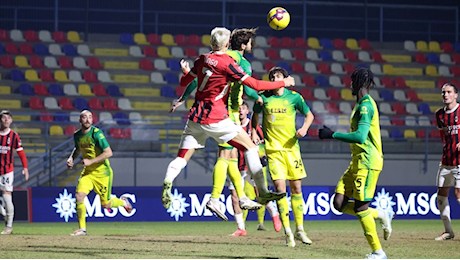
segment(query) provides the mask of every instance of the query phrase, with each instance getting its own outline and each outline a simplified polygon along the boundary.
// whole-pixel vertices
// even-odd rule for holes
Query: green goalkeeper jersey
[[[365,169],[382,170],[383,166],[383,159],[381,135],[380,131],[379,116],[377,105],[370,95],[366,95],[358,101],[352,112],[350,119],[350,132],[355,132],[360,124],[364,124],[369,126],[369,132],[364,142],[365,143],[350,143],[352,157],[354,157],[358,163],[358,169]]]
[[[95,158],[101,154],[105,148],[109,147],[109,144],[106,139],[102,131],[92,125],[89,132],[85,134],[82,133],[81,129],[77,130],[74,134],[75,148],[80,151],[84,159],[91,159]],[[108,159],[101,162],[92,164],[84,168],[86,172],[91,171],[96,171],[107,172],[107,167],[111,167]]]
[[[254,113],[259,113],[263,111],[263,117],[262,128],[264,133],[265,143],[265,149],[269,151],[289,150],[300,149],[296,132],[297,130],[295,125],[296,117],[296,109],[303,115],[307,115],[310,110],[303,98],[299,93],[284,88],[284,93],[279,96],[274,95],[272,91],[263,92],[261,96],[264,103],[262,106],[256,103],[253,109]]]

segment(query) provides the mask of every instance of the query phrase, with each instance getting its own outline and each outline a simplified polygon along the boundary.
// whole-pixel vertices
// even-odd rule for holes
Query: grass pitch
[[[266,221],[265,225],[270,231],[256,231],[257,223],[247,222],[248,237],[229,237],[228,235],[236,230],[236,225],[232,222],[111,222],[87,223],[88,236],[74,237],[69,236],[77,227],[77,223],[14,223],[13,235],[0,237],[1,241],[0,246],[1,258],[55,258],[73,259],[92,258],[130,259],[137,258],[175,258],[210,258],[214,259],[229,258],[251,258],[334,259],[362,259],[370,251],[359,222],[351,221],[306,221],[304,225],[313,244],[309,246],[298,242],[296,248],[287,248],[285,245],[284,232],[276,233],[273,229],[271,222]],[[410,259],[435,259],[460,258],[460,239],[445,241],[433,241],[443,230],[442,220],[393,220],[393,236],[387,241],[383,240],[380,226],[377,221],[377,227],[383,248],[389,258]],[[453,220],[453,227],[460,235],[460,220]]]

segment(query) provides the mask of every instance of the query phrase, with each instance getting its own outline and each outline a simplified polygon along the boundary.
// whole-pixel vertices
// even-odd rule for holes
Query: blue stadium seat
[[[320,40],[320,45],[325,49],[335,49],[335,47],[333,45],[332,40],[327,38],[324,38]]]
[[[116,85],[109,85],[107,88],[107,92],[110,96],[119,97],[125,96],[120,92],[120,91],[119,87]]]
[[[0,54],[6,54],[6,51],[5,51],[3,46],[0,42]]]
[[[32,86],[31,85],[26,83],[23,83],[19,85],[19,93],[23,95],[31,95],[31,96],[35,95],[35,91],[34,93]]]
[[[133,38],[133,35],[128,33],[124,33],[120,35],[120,42],[124,44],[135,45],[136,45],[136,44]]]
[[[277,66],[285,69],[290,73],[291,73],[290,65],[286,62],[279,62],[277,65]]]
[[[34,50],[37,55],[50,55],[50,54],[47,47],[45,45],[41,44],[35,44],[34,46]]]
[[[164,76],[164,80],[169,84],[175,85],[180,83],[179,82],[178,75],[175,73],[171,72],[167,72]]]
[[[169,97],[176,98],[177,96],[174,89],[171,87],[167,85],[166,85],[161,88],[161,96],[165,97]]]
[[[56,112],[56,115],[54,117],[54,121],[57,122],[67,122],[71,121],[69,119],[69,114],[64,112]]]
[[[251,53],[247,53],[249,54],[245,54],[244,57],[248,60],[253,60],[254,58],[253,54]]]
[[[66,56],[79,56],[78,52],[77,51],[73,45],[67,44],[63,46],[62,49]]]
[[[421,112],[425,115],[431,115],[434,113],[432,112],[431,111],[429,105],[425,103],[421,103],[420,105],[419,103],[418,110]]]
[[[83,98],[76,98],[73,102],[74,107],[78,109],[79,110],[89,109],[87,101]]]
[[[441,63],[437,54],[433,53],[428,53],[427,55],[427,59],[430,63],[437,64],[441,64]]]
[[[453,45],[453,49],[458,53],[460,53],[460,42],[455,42]]]
[[[359,64],[355,66],[357,67],[356,68],[360,67],[361,68],[365,68],[369,69],[369,66],[365,64]]]
[[[56,84],[50,84],[48,88],[48,91],[51,95],[56,96],[65,96],[65,92],[64,94],[62,87],[60,85]]]
[[[123,112],[118,112],[114,114],[113,119],[120,125],[129,125],[130,123],[130,122],[127,115]]]
[[[327,87],[331,87],[331,86],[328,81],[324,76],[320,75],[315,78],[315,82],[318,86]]]
[[[173,71],[181,71],[181,69],[180,62],[178,60],[172,59],[168,61],[168,67]]]
[[[321,50],[319,53],[319,57],[324,61],[334,61],[334,60],[329,52],[325,50]]]
[[[388,90],[384,89],[380,91],[380,95],[384,100],[385,101],[396,101],[394,97],[392,92]]]
[[[26,81],[26,80],[22,71],[21,70],[13,69],[12,68],[10,76],[11,76],[12,81],[13,80],[14,81]]]
[[[405,139],[403,134],[399,129],[395,129],[390,132],[390,137],[395,139],[395,141],[406,141],[406,139]]]

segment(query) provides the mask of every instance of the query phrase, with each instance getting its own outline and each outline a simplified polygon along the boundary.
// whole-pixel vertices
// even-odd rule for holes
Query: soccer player
[[[442,94],[444,107],[437,110],[435,114],[437,125],[441,135],[441,139],[443,143],[443,155],[439,167],[437,175],[437,180],[436,184],[438,188],[437,195],[437,203],[444,226],[445,230],[442,234],[435,238],[435,240],[446,240],[453,239],[455,235],[451,226],[450,207],[448,199],[450,187],[455,186],[454,191],[457,202],[460,203],[460,144],[458,130],[460,127],[460,122],[457,120],[460,116],[460,110],[457,102],[458,94],[458,90],[456,86],[450,83],[445,83],[442,88]]]
[[[252,117],[252,140],[259,144],[258,136],[254,127],[258,125],[259,113],[263,111],[263,120],[262,127],[265,139],[265,145],[270,173],[275,186],[275,190],[282,193],[286,192],[286,179],[289,180],[291,192],[291,204],[296,225],[295,237],[300,240],[305,244],[311,244],[312,242],[307,236],[303,226],[303,200],[301,184],[301,180],[307,176],[302,161],[298,139],[305,136],[314,118],[312,113],[302,97],[299,93],[281,87],[272,91],[264,92],[262,96],[264,102],[262,106],[255,104],[253,109],[254,113]],[[292,231],[290,227],[289,214],[289,206],[286,198],[281,198],[277,203],[281,221],[285,229],[286,241],[287,246],[292,247],[296,245]],[[284,69],[280,67],[274,67],[269,72],[269,79],[274,82],[282,81],[288,77],[288,72]],[[297,130],[295,126],[296,109],[305,117],[302,127]]]
[[[350,133],[342,133],[334,132],[326,126],[319,130],[319,139],[337,139],[345,142],[350,143],[352,160],[348,168],[341,177],[335,190],[334,207],[338,211],[357,216],[362,226],[366,238],[372,250],[372,253],[366,255],[366,259],[387,259],[386,255],[381,246],[376,230],[375,219],[379,219],[382,225],[385,240],[389,239],[392,231],[391,225],[391,221],[394,215],[393,210],[379,210],[369,207],[369,205],[373,198],[378,178],[383,166],[383,158],[378,109],[376,103],[369,94],[369,89],[374,86],[373,75],[369,69],[362,68],[358,68],[351,74],[352,86],[352,94],[357,97],[357,102],[351,114],[350,121]],[[351,197],[355,201],[348,201]]]
[[[229,236],[246,236],[247,232],[245,228],[245,219],[248,211],[243,212],[238,203],[238,195],[232,182],[231,184],[230,182],[229,189],[231,191],[232,201],[234,212],[234,216],[238,229]],[[256,198],[257,190],[253,179],[248,174],[243,152],[239,151],[238,156],[238,168],[241,174],[241,184],[244,188],[245,194],[251,199]],[[243,102],[239,109],[239,120],[244,131],[246,131],[251,137],[252,131],[251,122],[248,117],[249,111],[247,102]],[[278,211],[271,200],[266,206],[272,218],[275,230],[275,231],[279,232],[282,226]],[[265,231],[267,230],[263,225],[265,213],[265,206],[257,210],[258,220],[258,225],[257,230]],[[260,126],[257,126],[257,133],[262,141],[259,145],[259,150],[264,150],[263,145],[263,134]],[[264,167],[264,173],[265,185],[267,185],[266,176],[266,167]],[[265,150],[262,154],[265,156]]]
[[[75,159],[81,153],[83,158],[82,161],[84,168],[78,181],[75,197],[76,197],[76,208],[79,225],[78,229],[70,235],[75,236],[87,235],[86,226],[86,210],[84,200],[91,190],[94,190],[100,197],[102,207],[106,209],[122,206],[129,214],[132,210],[132,206],[127,197],[116,198],[111,196],[112,190],[113,171],[108,160],[112,155],[112,150],[103,133],[101,130],[93,126],[93,119],[91,111],[87,110],[83,110],[80,114],[80,119],[81,129],[77,130],[74,134],[75,147],[67,161],[67,165],[69,169],[73,168]]]
[[[264,184],[263,172],[258,153],[258,148],[251,140],[246,132],[242,131],[241,127],[230,120],[227,108],[228,100],[229,82],[237,81],[258,91],[280,88],[286,86],[292,86],[296,83],[293,78],[289,77],[279,82],[267,82],[256,80],[245,73],[235,60],[225,53],[229,47],[230,30],[218,27],[211,31],[211,42],[212,52],[202,55],[196,60],[191,70],[187,61],[181,60],[181,68],[184,74],[180,81],[180,86],[187,86],[194,78],[198,77],[198,87],[195,97],[195,101],[190,111],[189,117],[182,135],[177,156],[168,166],[163,186],[163,194],[169,194],[172,186],[172,181],[186,165],[196,149],[203,148],[207,138],[211,137],[219,143],[227,143],[245,152],[249,171],[252,175],[260,192],[259,203],[265,204],[272,200],[276,200],[284,197],[286,193],[280,194],[270,192]],[[223,204],[216,198],[211,198],[206,205],[208,209],[224,220],[227,219],[222,208]],[[220,186],[225,185],[225,178],[222,183],[214,184]]]
[[[13,230],[14,208],[12,197],[14,177],[14,170],[13,149],[15,149],[20,158],[23,168],[23,172],[26,182],[29,177],[27,159],[21,143],[20,137],[17,133],[10,129],[10,127],[13,121],[11,113],[7,110],[0,111],[1,118],[0,133],[0,174],[1,172],[0,181],[0,187],[2,191],[2,195],[5,204],[5,208],[0,205],[0,210],[5,220],[6,225],[4,229],[0,234],[5,235],[11,234]]]

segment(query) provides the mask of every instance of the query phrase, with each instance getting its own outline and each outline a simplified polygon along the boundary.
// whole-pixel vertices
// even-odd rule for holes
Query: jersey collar
[[[9,134],[11,130],[11,128],[9,128],[6,132],[2,133],[0,133],[0,135],[4,136]]]
[[[457,104],[453,109],[449,110],[448,111],[446,106],[444,107],[444,111],[448,114],[449,114],[453,112],[458,108],[459,104]]]

